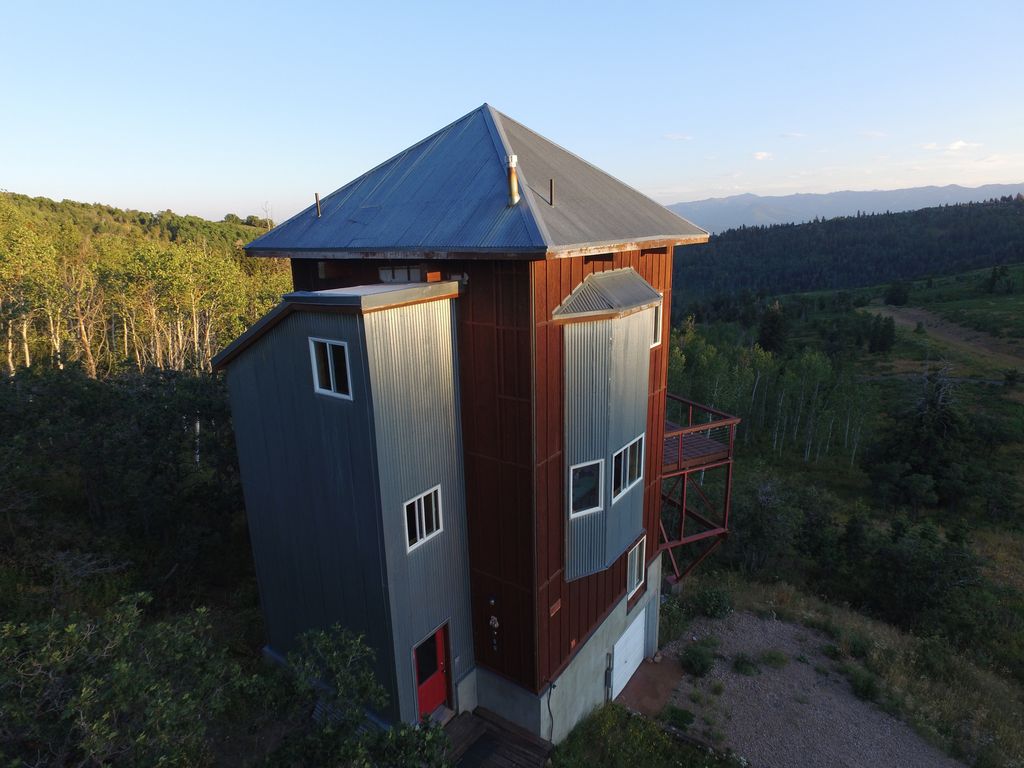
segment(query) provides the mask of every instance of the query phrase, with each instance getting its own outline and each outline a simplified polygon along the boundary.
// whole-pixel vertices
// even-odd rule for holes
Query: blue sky
[[[1024,82],[1019,63],[1024,2],[724,2],[524,2],[222,3],[212,2],[141,3],[6,2],[0,10],[0,105],[0,189],[149,210],[167,209],[220,219],[226,212],[261,213],[266,205],[279,221],[309,204],[315,191],[325,194],[485,101],[664,203],[748,192],[762,194],[1024,181]]]

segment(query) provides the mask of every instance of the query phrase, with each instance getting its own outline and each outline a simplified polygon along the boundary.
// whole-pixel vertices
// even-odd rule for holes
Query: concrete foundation
[[[645,656],[652,656],[657,648],[657,632],[660,603],[661,567],[659,557],[648,567],[645,593],[633,607],[627,611],[627,599],[623,598],[576,653],[566,669],[538,695],[482,668],[475,669],[476,700],[478,705],[491,710],[535,734],[556,744],[564,740],[575,725],[610,697],[610,672],[615,644],[634,620],[645,612]],[[460,683],[459,710],[464,710]]]

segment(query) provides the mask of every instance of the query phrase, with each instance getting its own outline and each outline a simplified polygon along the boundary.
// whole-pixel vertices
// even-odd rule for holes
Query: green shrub
[[[758,674],[760,669],[757,663],[752,657],[745,653],[740,653],[734,656],[732,667],[734,671],[742,675],[751,676]]]
[[[697,677],[703,677],[712,669],[714,662],[714,655],[718,640],[714,638],[706,638],[685,647],[680,655],[680,662],[685,672]]]
[[[661,719],[670,725],[684,731],[695,721],[695,715],[690,711],[671,704],[665,707],[661,714]]]
[[[840,647],[834,644],[827,644],[822,647],[822,653],[827,657],[835,661],[839,660],[843,657],[843,653]]]
[[[865,659],[868,655],[871,649],[871,642],[869,638],[860,633],[852,633],[848,640],[848,646],[850,655],[857,659]]]
[[[758,660],[765,665],[776,669],[780,669],[786,666],[789,660],[787,656],[780,651],[772,649],[764,652],[760,655]]]
[[[685,597],[685,606],[687,613],[715,619],[721,619],[727,617],[733,610],[732,598],[728,591],[720,587],[712,585],[701,585],[691,594]]]
[[[704,750],[674,741],[654,720],[633,714],[618,704],[610,703],[604,705],[578,724],[565,741],[557,747],[551,758],[552,768],[591,768],[598,765],[604,768],[726,768],[735,764],[727,758],[721,758]]]
[[[877,701],[881,692],[880,689],[879,681],[876,675],[858,666],[851,666],[846,671],[849,680],[854,693],[858,698],[869,701]]]
[[[683,605],[677,596],[669,595],[660,607],[659,620],[659,646],[662,646],[679,638],[686,626],[687,621]]]

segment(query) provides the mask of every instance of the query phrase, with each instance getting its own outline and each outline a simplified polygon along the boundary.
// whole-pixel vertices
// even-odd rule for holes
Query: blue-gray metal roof
[[[661,294],[633,269],[627,268],[594,273],[585,278],[554,311],[552,317],[556,320],[608,317],[655,305],[662,300]]]
[[[320,218],[314,204],[251,243],[245,250],[251,255],[314,257],[384,254],[390,256],[479,252],[513,253],[536,257],[569,250],[646,241],[703,242],[708,234],[652,200],[485,104],[322,199]],[[512,207],[508,203],[507,155],[517,154],[521,201]],[[550,180],[554,182],[554,204],[549,200]]]

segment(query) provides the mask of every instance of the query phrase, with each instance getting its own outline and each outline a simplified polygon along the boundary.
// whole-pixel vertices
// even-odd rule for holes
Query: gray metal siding
[[[394,617],[393,653],[396,660],[399,709],[403,720],[416,721],[416,687],[412,657],[414,645],[448,621],[452,680],[457,682],[474,667],[463,466],[454,315],[454,303],[443,300],[375,312],[365,316],[368,361],[373,390],[377,458],[391,610]],[[440,484],[443,531],[409,552],[404,515],[404,502]]]
[[[565,424],[565,450],[566,580],[573,580],[608,568],[643,531],[643,504],[644,482],[639,482],[613,503],[612,498],[612,458],[615,453],[645,431],[647,422],[649,361],[654,309],[647,309],[619,319],[567,324],[564,328]],[[570,466],[597,459],[604,459],[603,510],[574,518],[570,514]],[[645,451],[650,450],[645,435]]]
[[[299,312],[283,320],[229,366],[228,382],[249,525],[269,642],[276,652],[292,651],[296,634],[311,628],[325,628],[337,622],[363,634],[376,654],[375,673],[394,701],[396,689],[384,560],[380,545],[379,495],[375,460],[368,370],[358,316]],[[350,401],[314,393],[308,341],[310,336],[347,341],[354,399]],[[384,715],[397,716],[397,709],[391,704]]]
[[[608,420],[613,321],[571,323],[564,327],[565,425],[565,465],[566,565],[566,580],[573,580],[602,570],[605,566],[607,512],[610,500],[610,478]],[[598,459],[604,459],[603,510],[572,518],[570,514],[570,466]]]
[[[610,373],[610,398],[608,412],[609,456],[645,432],[647,426],[648,384],[650,361],[650,345],[653,333],[654,309],[647,309],[613,321]],[[645,482],[640,481],[612,504],[608,516],[605,566],[610,566],[643,531],[643,499]],[[645,436],[644,452],[651,449]],[[647,465],[645,456],[641,466]]]

